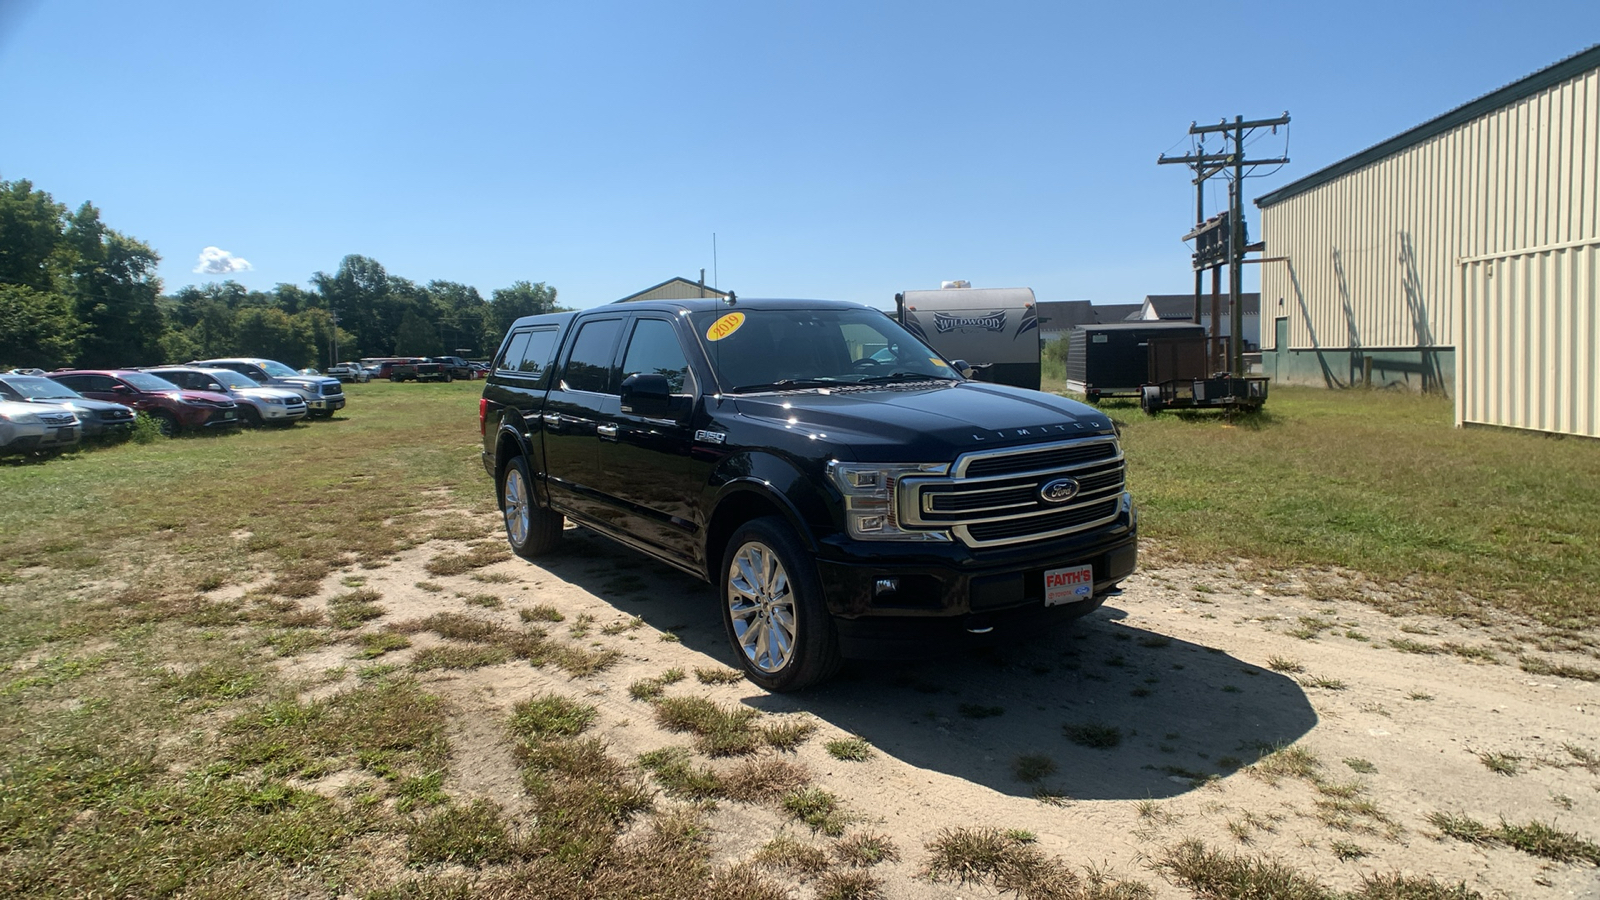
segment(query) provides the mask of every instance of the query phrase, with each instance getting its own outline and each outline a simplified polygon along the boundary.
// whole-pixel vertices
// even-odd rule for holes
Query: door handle
[[[603,424],[596,427],[597,435],[604,440],[617,440],[619,428],[616,424]]]
[[[559,426],[562,417],[559,414],[547,413],[541,415],[541,418],[544,424],[548,426]]]

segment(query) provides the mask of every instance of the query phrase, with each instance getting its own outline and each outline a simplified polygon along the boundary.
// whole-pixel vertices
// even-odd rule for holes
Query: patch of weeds
[[[638,616],[613,622],[601,628],[601,633],[608,636],[614,636],[629,631],[636,630],[644,626],[644,620]]]
[[[637,680],[629,688],[629,694],[634,700],[653,701],[663,696],[666,687],[679,682],[685,678],[684,672],[677,668],[672,668],[655,677]]]
[[[855,870],[829,871],[823,874],[817,882],[816,894],[817,900],[880,900],[883,895],[881,891],[882,881],[868,872],[856,869]]]
[[[1288,631],[1288,635],[1305,640],[1312,640],[1318,638],[1322,633],[1335,627],[1336,623],[1328,619],[1312,616],[1298,616],[1299,627]]]
[[[1136,881],[1117,881],[1091,869],[1081,877],[1058,858],[1045,856],[1032,842],[1017,839],[1014,832],[1005,832],[992,828],[946,828],[926,844],[930,857],[924,869],[925,876],[935,881],[988,884],[1002,893],[1012,893],[1022,898],[1082,898],[1091,900],[1147,900],[1155,895],[1148,886]]]
[[[809,826],[814,833],[819,832],[832,837],[842,836],[851,819],[843,810],[838,797],[830,792],[816,788],[803,788],[787,794],[782,801],[782,807],[796,819]]]
[[[1278,656],[1273,656],[1268,658],[1268,666],[1275,672],[1291,674],[1295,674],[1304,672],[1304,666],[1297,661],[1292,659]]]
[[[1197,583],[1193,586],[1193,590],[1198,593],[1207,594],[1215,593],[1215,589],[1208,585],[1201,583]]]
[[[1345,682],[1340,679],[1306,675],[1298,679],[1298,683],[1305,687],[1335,691],[1345,690],[1348,686]]]
[[[790,752],[805,742],[816,729],[815,723],[808,718],[800,717],[790,717],[761,729],[761,738],[769,746],[784,752]]]
[[[1567,743],[1562,747],[1575,762],[1575,764],[1585,769],[1592,774],[1600,774],[1600,754],[1578,745]]]
[[[479,545],[462,554],[441,554],[436,556],[426,564],[425,569],[430,574],[438,576],[460,575],[510,558],[510,552],[497,542]]]
[[[746,708],[724,708],[707,699],[695,697],[665,697],[654,706],[657,722],[670,731],[694,735],[697,748],[711,756],[743,755],[754,752],[762,742],[752,723],[761,715],[758,711]]]
[[[1038,839],[1037,834],[1032,831],[1025,829],[1007,829],[1004,833],[1005,839],[1021,844],[1029,844],[1036,843]]]
[[[358,643],[361,649],[357,656],[362,659],[374,659],[387,653],[411,647],[411,641],[403,635],[386,631],[373,633],[363,633],[358,636]]]
[[[419,807],[432,807],[447,804],[450,798],[442,790],[443,772],[438,770],[426,774],[402,779],[396,787],[396,810],[403,813]]]
[[[1399,627],[1400,632],[1409,634],[1428,635],[1436,633],[1428,628],[1409,624],[1404,624]]]
[[[1593,682],[1600,681],[1600,670],[1591,669],[1573,665],[1558,663],[1540,658],[1525,656],[1519,659],[1519,665],[1522,670],[1531,674],[1567,678]]]
[[[1262,858],[1251,858],[1209,849],[1199,840],[1186,840],[1166,850],[1152,866],[1170,880],[1187,888],[1198,897],[1217,898],[1271,898],[1275,900],[1335,900],[1335,895],[1314,880],[1279,862]]]
[[[1343,759],[1344,764],[1352,770],[1360,774],[1375,774],[1377,770],[1376,766],[1371,762],[1365,759],[1352,757]]]
[[[959,714],[965,718],[974,719],[981,719],[1002,716],[1005,711],[1003,707],[997,706],[989,706],[977,704],[963,703],[958,708]]]
[[[1331,784],[1318,784],[1317,789],[1323,796],[1315,802],[1318,820],[1328,827],[1349,833],[1382,834],[1392,838],[1397,837],[1401,831],[1400,827],[1373,802],[1359,796],[1362,789],[1358,784],[1341,785]]]
[[[659,642],[676,643],[681,643],[681,638],[676,633],[668,632],[664,632],[658,635]]]
[[[1147,634],[1138,638],[1136,642],[1139,646],[1147,648],[1160,648],[1170,646],[1172,642],[1171,638],[1165,635]]]
[[[464,597],[463,599],[466,604],[483,608],[492,609],[498,609],[502,608],[504,604],[501,598],[491,594],[481,593]]]
[[[1484,766],[1494,773],[1507,776],[1513,776],[1519,774],[1522,757],[1511,754],[1486,752],[1480,752],[1476,756]]]
[[[569,635],[574,639],[581,639],[588,636],[595,622],[595,617],[588,613],[580,613],[568,628]]]
[[[514,705],[510,726],[512,733],[527,742],[539,738],[577,736],[589,728],[595,720],[596,711],[594,707],[577,702],[558,694],[546,693]]]
[[[264,642],[280,657],[288,658],[317,649],[332,643],[333,638],[323,631],[303,628],[270,631],[264,638]]]
[[[480,799],[467,806],[451,806],[433,813],[409,828],[407,837],[408,863],[414,866],[433,864],[457,864],[475,868],[509,861],[513,854],[512,841],[497,805],[489,801]]]
[[[1058,788],[1044,785],[1036,785],[1031,794],[1033,799],[1047,806],[1063,807],[1070,804],[1072,798],[1062,790]]]
[[[1330,849],[1336,858],[1342,861],[1347,861],[1364,858],[1370,855],[1369,851],[1363,847],[1352,842],[1335,840],[1330,843]]]
[[[565,620],[565,615],[552,605],[541,604],[530,607],[519,608],[519,616],[522,622],[527,623],[537,622],[558,623]]]
[[[1130,692],[1130,696],[1141,698],[1152,696],[1154,692],[1148,687],[1139,686],[1131,689]]]
[[[825,851],[815,845],[803,842],[786,833],[781,833],[757,850],[752,860],[762,866],[791,872],[804,878],[814,876],[826,871],[829,867],[828,857]]]
[[[1057,771],[1057,765],[1053,759],[1048,756],[1040,754],[1023,754],[1013,760],[1012,767],[1013,776],[1019,781],[1030,784],[1037,784]]]
[[[365,682],[382,680],[401,670],[399,665],[387,663],[358,667],[356,674],[358,680]]]
[[[1500,662],[1498,655],[1488,648],[1461,644],[1454,642],[1445,642],[1440,646],[1445,650],[1457,656],[1475,661],[1497,664]]]
[[[725,796],[729,799],[744,802],[756,802],[775,799],[809,784],[810,776],[804,766],[781,758],[770,756],[745,760],[722,773],[721,779]]]
[[[1162,808],[1158,801],[1148,798],[1137,802],[1136,807],[1137,815],[1142,819],[1157,825],[1170,825],[1181,821],[1181,817]]]
[[[264,679],[262,673],[256,668],[236,659],[209,662],[180,676],[165,675],[163,689],[171,700],[178,703],[197,702],[206,705],[243,698],[257,693],[262,686]],[[99,666],[90,666],[90,670]]]
[[[1562,794],[1552,794],[1550,797],[1551,802],[1564,810],[1570,811],[1573,807],[1574,803],[1573,799],[1569,796]]]
[[[1251,767],[1250,771],[1272,784],[1275,778],[1297,778],[1314,781],[1319,778],[1321,763],[1310,751],[1293,745],[1274,750],[1263,757]]]
[[[1123,738],[1119,727],[1097,723],[1068,723],[1063,726],[1063,734],[1074,744],[1093,749],[1109,749],[1118,746]]]
[[[1412,691],[1407,694],[1407,699],[1414,701],[1420,701],[1422,702],[1431,701],[1435,698],[1433,694],[1421,691]]]
[[[1392,638],[1387,641],[1389,647],[1406,653],[1430,655],[1439,653],[1440,649],[1438,646],[1417,641],[1407,638]]]
[[[1426,878],[1405,875],[1396,871],[1385,874],[1376,873],[1363,875],[1361,888],[1351,895],[1351,900],[1482,900],[1482,895],[1466,886],[1463,881],[1453,885],[1443,884],[1430,877]]]
[[[1234,685],[1225,685],[1221,688],[1222,692],[1231,693],[1240,693],[1241,689]]]
[[[497,572],[473,572],[469,577],[473,580],[481,583],[490,584],[505,584],[513,582],[516,579],[511,575],[507,573]]]
[[[576,678],[586,677],[604,670],[615,664],[622,654],[614,649],[592,649],[566,645],[558,645],[549,649],[548,658],[570,675]]]
[[[834,856],[843,864],[859,868],[866,868],[888,861],[899,861],[900,854],[889,836],[870,832],[858,832],[839,841],[833,848]]]
[[[493,645],[467,645],[451,643],[424,648],[414,654],[411,661],[411,669],[422,672],[444,669],[451,670],[473,669],[504,663],[511,659],[511,653],[504,647]]]
[[[1472,844],[1507,846],[1530,855],[1559,862],[1584,862],[1600,867],[1600,846],[1569,832],[1563,832],[1550,825],[1533,820],[1523,825],[1515,825],[1502,819],[1498,827],[1491,828],[1464,815],[1436,812],[1428,815],[1428,821],[1444,836]]]
[[[445,587],[435,582],[427,581],[419,581],[414,583],[414,587],[420,590],[430,593],[439,593],[444,591]]]
[[[672,747],[648,752],[639,756],[639,764],[653,774],[657,781],[670,796],[690,800],[716,799],[725,796],[724,786],[717,773],[708,767],[694,765],[691,755],[685,748]]]
[[[379,592],[369,589],[360,589],[329,599],[329,617],[334,627],[344,630],[354,629],[363,623],[381,617],[385,614],[385,610],[374,601],[381,599]]]
[[[1119,668],[1124,667],[1127,665],[1125,657],[1119,654],[1111,657],[1106,660],[1106,665]]]
[[[829,741],[824,745],[830,756],[843,761],[859,762],[868,760],[875,755],[871,746],[865,739],[858,736],[848,738]]]
[[[741,681],[744,676],[741,671],[729,668],[695,668],[694,673],[699,683],[707,685],[720,685],[731,684]]]

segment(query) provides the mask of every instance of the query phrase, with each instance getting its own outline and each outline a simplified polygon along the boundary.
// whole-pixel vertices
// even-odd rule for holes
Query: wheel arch
[[[725,484],[721,498],[717,500],[706,530],[705,555],[708,580],[715,583],[722,560],[722,553],[729,539],[740,526],[755,519],[774,516],[785,521],[805,549],[814,553],[816,549],[814,537],[797,510],[786,498],[769,490],[762,482],[751,480],[740,480]]]

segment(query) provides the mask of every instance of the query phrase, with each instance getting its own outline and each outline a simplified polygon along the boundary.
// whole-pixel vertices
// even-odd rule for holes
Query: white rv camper
[[[897,317],[902,324],[950,360],[962,360],[973,367],[976,379],[1038,390],[1041,384],[1040,344],[1035,296],[1031,288],[971,288],[966,281],[947,282],[940,290],[910,290],[896,295]]]

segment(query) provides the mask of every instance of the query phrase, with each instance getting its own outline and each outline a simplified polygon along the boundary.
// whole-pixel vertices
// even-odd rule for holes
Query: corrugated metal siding
[[[1588,245],[1471,259],[1463,264],[1461,278],[1463,297],[1456,404],[1457,424],[1476,423],[1600,437],[1600,373],[1595,352],[1600,346],[1600,318],[1595,307],[1600,283],[1600,240]]]
[[[672,282],[628,299],[632,301],[692,299],[703,297],[714,298],[724,295],[708,286],[702,291],[698,284],[679,282]]]
[[[1446,347],[1454,345],[1460,281],[1456,260],[1600,237],[1600,184],[1597,180],[1597,148],[1600,144],[1600,69],[1592,71],[1470,122],[1426,142],[1261,210],[1268,255],[1289,260],[1262,266],[1262,292],[1265,309],[1288,317],[1291,349]],[[1276,336],[1269,330],[1260,337],[1270,350]],[[1465,379],[1471,365],[1458,367]]]

